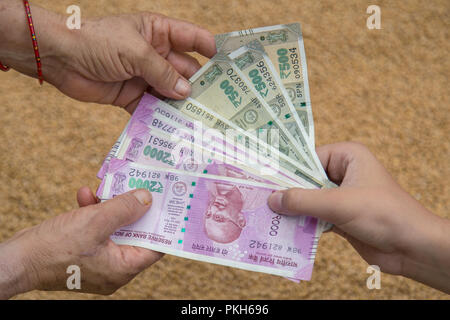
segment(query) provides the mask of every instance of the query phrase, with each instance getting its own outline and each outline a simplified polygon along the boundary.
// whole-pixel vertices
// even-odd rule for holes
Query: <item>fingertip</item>
[[[152,203],[152,194],[146,189],[137,189],[115,197],[98,205],[97,209],[94,216],[95,221],[92,225],[96,227],[101,227],[101,231],[98,235],[100,240],[108,236],[121,227],[132,224],[141,218],[149,209]]]
[[[183,98],[187,98],[191,93],[191,86],[189,82],[181,77],[177,80],[177,81],[174,89],[176,93],[182,97]]]
[[[274,192],[271,196],[269,204],[273,211],[285,215],[291,216],[306,215],[306,211],[304,209],[306,201],[305,196],[312,190],[307,190],[300,188],[292,188]]]
[[[82,187],[77,191],[77,201],[80,207],[83,207],[88,206],[94,204],[98,203],[97,202],[96,198],[90,188],[86,186]]]
[[[277,191],[273,193],[272,193],[269,198],[268,200],[268,204],[271,210],[275,212],[281,212],[282,210],[282,201],[284,193],[283,191]]]
[[[152,194],[146,189],[138,189],[134,191],[133,190],[132,194],[139,202],[141,205],[146,206],[150,206],[152,203]]]
[[[181,100],[185,99],[189,97],[191,93],[191,87],[190,83],[186,80],[184,78],[180,77],[175,84],[175,85],[172,89],[160,88],[156,88],[156,87],[153,89],[163,97],[163,99],[168,98],[176,100]]]
[[[212,58],[217,52],[217,50],[214,36],[210,31],[206,30],[205,30],[207,34],[206,35],[205,37],[206,41],[204,42],[208,43],[205,45],[204,55],[209,58]]]

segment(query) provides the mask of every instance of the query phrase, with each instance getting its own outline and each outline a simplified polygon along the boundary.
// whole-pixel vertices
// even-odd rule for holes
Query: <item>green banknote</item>
[[[215,36],[216,44],[218,51],[229,53],[254,40],[259,40],[264,47],[266,52],[276,69],[286,89],[298,115],[302,122],[308,136],[308,142],[313,149],[315,145],[314,138],[314,127],[309,90],[305,52],[300,24],[294,23],[291,24],[271,26],[232,32]]]
[[[317,170],[326,178],[326,175],[318,158],[315,150],[311,151],[307,140],[308,136],[291,100],[275,68],[265,51],[259,40],[255,40],[232,52],[228,55],[238,67],[243,72],[260,96],[271,108],[274,114],[282,123],[307,155],[314,165]]]
[[[254,89],[253,85],[227,55],[218,53],[202,69],[191,78],[192,84],[192,90],[191,97],[206,106],[230,120],[244,130],[266,129],[269,130],[277,129],[280,136],[279,143],[280,152],[310,169],[314,168],[309,158],[303,151],[299,149],[295,143],[295,139],[277,118],[265,101],[259,98],[259,93]]]
[[[190,117],[200,121],[209,127],[225,131],[230,128],[244,130],[250,133],[254,133],[257,141],[272,145],[270,132],[276,132],[279,137],[279,156],[280,165],[290,172],[299,176],[317,186],[322,187],[325,179],[302,148],[298,147],[295,139],[278,118],[267,103],[259,98],[259,94],[243,73],[226,54],[218,54],[209,61],[190,79],[192,83],[192,92],[190,98],[183,101],[168,100],[167,102]],[[259,132],[266,133],[262,137]]]
[[[226,141],[233,144],[238,148],[246,150],[255,156],[257,154],[258,159],[265,158],[266,160],[262,162],[276,169],[279,168],[281,172],[287,173],[290,177],[297,181],[300,185],[308,187],[317,187],[321,188],[327,185],[328,181],[320,176],[315,172],[291,159],[270,144],[267,144],[265,138],[261,139],[261,135],[256,135],[249,131],[244,130],[232,122],[194,99],[189,97],[184,101],[176,101],[168,100],[167,102],[179,111],[193,120],[199,121],[208,128],[212,128],[219,131],[222,135],[226,137]],[[230,142],[229,135],[230,130],[236,133]]]

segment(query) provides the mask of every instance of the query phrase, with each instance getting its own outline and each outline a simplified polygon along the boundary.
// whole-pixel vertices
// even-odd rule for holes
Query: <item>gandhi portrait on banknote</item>
[[[243,197],[238,188],[231,184],[215,183],[208,186],[210,194],[210,200],[204,218],[204,224],[206,235],[213,241],[221,243],[229,243],[239,238],[243,229],[246,225],[246,221],[242,211],[244,204]]]

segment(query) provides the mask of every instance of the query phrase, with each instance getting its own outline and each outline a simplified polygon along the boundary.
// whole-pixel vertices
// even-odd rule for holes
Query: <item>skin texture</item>
[[[147,12],[137,14],[116,16],[84,21],[80,30],[67,30],[63,17],[31,4],[32,13],[41,55],[45,80],[70,97],[83,101],[117,105],[132,113],[144,92],[149,91],[176,99],[184,98],[190,94],[190,85],[185,81],[199,69],[200,63],[184,52],[195,51],[210,58],[216,51],[213,36],[207,31],[190,23]],[[81,270],[81,292],[110,294],[127,283],[138,273],[157,261],[163,255],[149,250],[130,246],[118,246],[108,238],[114,231],[139,219],[151,206],[151,195],[146,189],[123,195],[99,205],[89,188],[81,188],[76,196],[81,208],[55,217],[36,226],[21,231],[12,238],[0,244],[0,298],[8,298],[20,293],[35,289],[46,290],[67,290],[66,281],[69,276],[66,272],[68,265],[78,265]],[[22,2],[17,0],[0,0],[0,62],[24,74],[36,77],[36,64]]]
[[[216,51],[213,34],[191,23],[166,17],[159,14],[147,12],[88,20],[83,20],[80,30],[70,30],[66,27],[64,17],[31,4],[31,8],[39,46],[45,80],[70,97],[82,101],[117,105],[132,112],[145,91],[153,91],[170,98],[181,99],[190,95],[190,86],[186,79],[193,75],[200,67],[198,61],[185,53],[195,51],[207,57],[212,57]],[[30,47],[30,37],[27,23],[24,17],[22,1],[0,0],[1,29],[0,40],[4,44],[0,49],[0,61],[22,73],[36,77],[36,64],[34,54]]]
[[[76,265],[80,267],[81,273],[81,287],[80,292],[93,292],[103,294],[111,294],[134,278],[137,274],[157,261],[162,257],[161,253],[133,246],[117,245],[110,240],[110,235],[119,228],[133,223],[148,211],[152,202],[151,194],[147,190],[141,189],[124,194],[104,203],[98,204],[89,188],[81,188],[78,193],[78,201],[81,208],[62,214],[31,228],[25,229],[19,232],[13,237],[0,245],[0,261],[13,261],[1,265],[0,286],[0,298],[7,298],[16,294],[34,289],[45,290],[67,290],[66,281],[69,276],[66,272],[69,266]]]
[[[306,215],[316,217],[334,224],[333,231],[344,237],[370,265],[378,265],[383,272],[406,276],[448,293],[450,293],[450,221],[433,214],[424,207],[397,184],[385,169],[365,146],[357,143],[339,143],[318,148],[317,153],[330,179],[341,186],[339,188],[318,190],[291,189],[272,194],[269,200],[269,206],[276,212],[291,215]]]

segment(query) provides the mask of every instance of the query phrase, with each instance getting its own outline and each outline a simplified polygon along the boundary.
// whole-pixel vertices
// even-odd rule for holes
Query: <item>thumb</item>
[[[116,197],[101,204],[95,205],[95,212],[92,225],[96,230],[96,234],[101,237],[101,241],[107,238],[119,228],[130,224],[136,221],[140,218],[150,209],[152,202],[152,195],[147,189],[138,189]]]
[[[183,99],[188,97],[191,92],[191,87],[188,81],[182,77],[170,63],[164,58],[150,45],[146,44],[146,49],[142,50],[143,55],[137,58],[136,61],[137,65],[133,68],[140,71],[139,74],[148,84],[164,96],[176,99]]]
[[[354,216],[355,210],[350,192],[343,187],[338,188],[324,189],[306,189],[294,188],[275,192],[269,197],[268,202],[270,208],[275,212],[292,216],[301,215],[312,216],[336,225],[340,225],[351,220]]]

